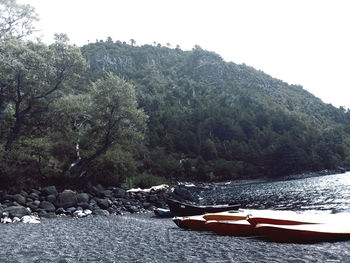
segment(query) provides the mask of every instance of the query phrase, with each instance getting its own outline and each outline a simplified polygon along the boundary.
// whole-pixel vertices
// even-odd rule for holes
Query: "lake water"
[[[48,219],[42,219],[41,224],[18,224],[0,225],[0,262],[270,262],[350,262],[350,241],[336,242],[327,242],[312,244],[283,244],[270,242],[262,238],[248,237],[231,237],[219,236],[206,232],[185,231],[180,229],[169,219],[154,218],[151,213],[133,215],[102,217],[91,217],[79,219],[64,218]],[[218,196],[224,200],[234,200],[241,203],[243,208],[256,209],[268,209],[291,210],[303,213],[331,214],[350,213],[350,173],[342,174],[296,180],[259,183],[231,184],[221,185],[212,190],[206,190],[201,194]]]

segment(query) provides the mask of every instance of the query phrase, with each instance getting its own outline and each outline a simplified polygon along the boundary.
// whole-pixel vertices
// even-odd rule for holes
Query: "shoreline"
[[[295,180],[323,176],[340,173],[345,173],[346,169],[339,169],[335,170],[327,170],[297,174],[274,179],[270,178],[241,179],[223,182],[197,183],[189,183],[179,182],[173,189],[169,189],[169,186],[155,187],[148,189],[133,189],[127,190],[117,187],[104,187],[100,185],[90,187],[85,190],[74,191],[69,189],[58,192],[55,186],[49,186],[10,194],[6,192],[0,191],[0,217],[1,223],[25,222],[34,223],[40,222],[40,218],[54,218],[62,215],[80,218],[92,215],[97,215],[104,216],[151,212],[156,208],[167,208],[166,199],[170,198],[191,203],[197,203],[202,201],[201,190],[210,189],[214,189],[223,185],[239,185],[265,183],[265,182]],[[214,205],[216,200],[211,199]]]
[[[0,197],[0,217],[2,223],[11,223],[20,221],[34,223],[42,218],[55,218],[62,215],[81,218],[91,215],[99,215],[103,216],[116,215],[121,215],[129,213],[141,213],[153,211],[154,207],[166,207],[165,201],[169,194],[165,188],[158,189],[147,192],[140,191],[134,192],[129,192],[121,188],[113,187],[105,187],[98,185],[83,191],[75,191],[68,189],[58,192],[55,186],[50,186],[26,191],[22,190],[20,193],[12,194],[1,192]]]

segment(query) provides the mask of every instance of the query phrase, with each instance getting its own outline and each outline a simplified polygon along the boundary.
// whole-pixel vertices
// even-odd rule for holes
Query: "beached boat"
[[[206,228],[206,229],[214,232],[219,235],[238,236],[248,236],[257,235],[257,233],[254,226],[250,224],[247,220],[233,220],[225,221],[209,220],[205,222]]]
[[[206,220],[205,220],[202,215],[198,216],[178,217],[174,217],[173,220],[175,224],[181,228],[186,229],[198,231],[208,231],[208,226],[204,223],[206,223]]]
[[[188,227],[184,224],[183,223],[183,217],[173,217],[173,219],[172,219],[175,224],[180,228],[184,229],[188,229]]]
[[[327,241],[350,240],[350,224],[338,224],[336,223],[332,224],[328,223],[326,224],[315,224],[293,225],[283,225],[263,224],[259,224],[255,227],[257,232],[263,235],[267,238],[272,241],[278,242],[299,243],[309,243]]]
[[[253,225],[260,223],[274,224],[291,225],[299,224],[318,223],[325,223],[320,221],[319,216],[313,215],[298,214],[298,213],[291,211],[262,210],[237,210],[235,211],[229,211],[217,213],[208,213],[203,216],[206,220],[218,220],[218,221],[222,220],[226,221],[231,220],[242,220],[247,219]]]
[[[243,220],[247,219],[248,215],[251,214],[247,211],[243,210],[233,210],[229,211],[214,213],[207,213],[203,215],[203,218],[206,220],[218,220],[216,221],[225,220],[223,221],[232,220]]]
[[[212,231],[216,232],[212,229],[214,225],[215,224],[207,224],[208,221],[207,218],[215,217],[220,218],[228,213],[229,212],[223,212],[219,213],[212,213],[196,216],[174,217],[173,219],[174,223],[180,227],[181,228],[193,230],[198,231]],[[245,213],[239,212],[235,212],[237,213],[232,213],[230,218],[231,221],[236,220],[236,221],[240,220],[245,220],[247,225],[251,226],[248,221],[246,221],[247,216]],[[236,215],[234,220],[232,214]],[[214,220],[210,220],[210,222],[214,222]]]
[[[173,217],[174,215],[169,209],[155,208],[153,211],[156,216],[159,217],[166,218]]]
[[[265,212],[262,210],[257,213],[254,213],[248,216],[247,221],[254,226],[258,224],[262,224],[285,225],[292,225],[311,224],[315,224],[324,223],[324,218],[314,215],[300,214],[290,211],[269,211]]]
[[[172,199],[168,199],[167,202],[168,205],[170,210],[174,215],[179,216],[187,216],[202,215],[206,213],[211,213],[227,211],[232,210],[238,210],[240,206],[239,204],[228,204],[222,205],[202,206],[198,206],[180,202]]]

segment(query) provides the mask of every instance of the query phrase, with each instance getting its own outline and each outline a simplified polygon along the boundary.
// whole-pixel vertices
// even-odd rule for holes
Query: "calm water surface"
[[[170,219],[161,219],[155,218],[150,214],[102,217],[91,217],[80,219],[62,218],[42,220],[41,224],[20,224],[0,225],[0,262],[294,262],[350,262],[350,241],[336,242],[332,243],[328,242],[313,244],[283,244],[266,241],[262,238],[232,237],[223,237],[204,232],[184,231],[175,226]],[[232,184],[219,186],[214,190],[209,190],[202,193],[209,195],[211,191],[219,194],[220,198],[239,201],[245,208],[256,208],[288,210],[325,214],[350,212],[350,173],[334,175],[298,180],[236,185]]]

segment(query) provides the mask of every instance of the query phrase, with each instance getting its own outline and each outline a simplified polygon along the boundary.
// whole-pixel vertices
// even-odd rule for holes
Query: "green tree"
[[[105,78],[99,80],[92,84],[90,93],[87,114],[86,128],[81,143],[82,154],[78,169],[74,176],[79,177],[83,176],[87,171],[92,162],[104,154],[115,145],[118,145],[125,148],[131,147],[140,142],[143,138],[143,133],[146,127],[147,115],[140,109],[138,109],[134,86],[128,83],[124,80],[115,75],[108,73]]]
[[[0,70],[1,84],[0,105],[6,105],[1,107],[0,116],[0,122],[3,118],[2,117],[7,106],[11,105],[13,113],[12,127],[9,132],[5,146],[5,151],[10,151],[13,144],[20,134],[25,121],[31,114],[39,109],[44,100],[51,100],[60,95],[58,91],[68,88],[66,85],[72,78],[76,78],[77,74],[81,73],[87,65],[78,48],[69,45],[67,36],[63,35],[56,35],[56,42],[49,46],[42,43],[26,42],[13,38],[0,42],[0,48],[1,52],[0,59]]]
[[[133,47],[136,43],[137,42],[133,39],[130,39],[130,43]]]
[[[35,13],[34,8],[29,5],[21,5],[17,4],[15,0],[0,0],[0,41],[8,37],[22,38],[29,35],[33,33],[34,29],[33,22],[38,20],[37,14]]]

